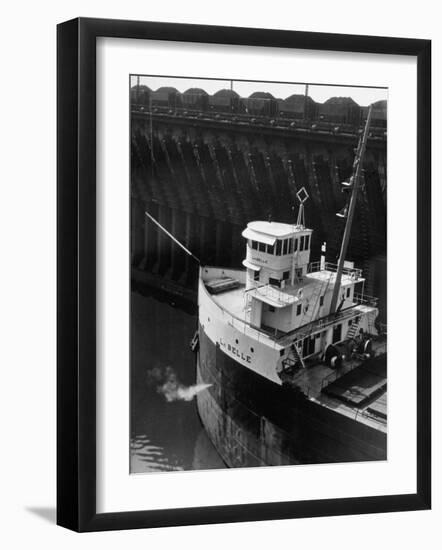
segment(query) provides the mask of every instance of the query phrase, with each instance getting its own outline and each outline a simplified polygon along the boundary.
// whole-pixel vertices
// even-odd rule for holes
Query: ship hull
[[[199,349],[197,359],[197,383],[211,384],[210,388],[200,393],[197,398],[198,413],[209,436],[225,463],[230,467],[248,467],[259,466],[385,460],[387,447],[386,433],[370,427],[307,398],[301,392],[297,392],[291,387],[278,385],[253,371],[225,353],[218,343],[213,343],[200,323],[199,328]]]

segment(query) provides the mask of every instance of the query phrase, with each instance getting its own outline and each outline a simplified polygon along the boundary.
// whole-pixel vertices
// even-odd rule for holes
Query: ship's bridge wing
[[[252,263],[245,259],[242,263],[245,267],[254,271],[258,272],[261,270],[261,266],[258,266]]]
[[[242,236],[247,239],[260,242],[271,246],[275,244],[276,240],[277,240],[276,237],[263,234],[253,230],[249,228],[247,228],[242,232]]]
[[[283,308],[293,304],[294,303],[299,301],[299,298],[295,295],[294,295],[279,291],[278,289],[274,288],[270,285],[265,285],[249,291],[250,295],[254,298],[262,302],[264,302],[276,308]]]

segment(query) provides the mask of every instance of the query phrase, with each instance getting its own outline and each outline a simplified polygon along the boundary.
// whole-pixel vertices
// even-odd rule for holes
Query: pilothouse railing
[[[353,306],[337,313],[331,314],[297,328],[292,331],[286,333],[277,340],[280,345],[285,345],[294,339],[299,340],[308,336],[315,332],[322,330],[331,325],[360,316],[362,313]]]
[[[362,270],[357,268],[344,267],[342,273],[345,275],[352,277],[357,280],[362,278]],[[322,271],[320,261],[316,261],[310,263],[308,267],[308,273],[312,273]],[[338,264],[331,263],[325,261],[324,270],[333,272],[337,272]]]

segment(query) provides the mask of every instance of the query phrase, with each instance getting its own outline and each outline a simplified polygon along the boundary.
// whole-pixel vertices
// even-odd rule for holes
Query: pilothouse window
[[[302,251],[304,250],[304,238],[306,237],[302,236],[300,238],[300,246],[299,250]]]
[[[259,245],[259,251],[261,252],[265,252],[266,250],[266,244],[260,242]]]
[[[267,253],[273,255],[274,253],[274,245],[267,245]]]
[[[304,249],[307,250],[309,249],[309,243],[310,235],[306,235],[305,238],[305,240]]]
[[[288,241],[289,243],[288,239],[286,239],[282,242],[284,243],[283,248],[283,255],[286,255],[288,252]]]
[[[276,255],[281,255],[282,243],[282,241],[278,240],[277,239],[276,246]]]
[[[258,250],[256,249],[258,249],[258,245],[257,241],[252,241],[252,249]]]

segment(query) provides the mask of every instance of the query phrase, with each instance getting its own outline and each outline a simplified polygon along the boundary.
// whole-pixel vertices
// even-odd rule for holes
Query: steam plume
[[[150,386],[155,385],[157,392],[163,395],[167,402],[180,401],[191,401],[197,394],[213,385],[211,384],[199,384],[188,386],[183,385],[179,380],[177,375],[171,366],[163,367],[155,367],[147,372],[147,382]]]

